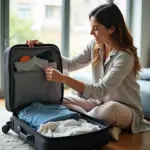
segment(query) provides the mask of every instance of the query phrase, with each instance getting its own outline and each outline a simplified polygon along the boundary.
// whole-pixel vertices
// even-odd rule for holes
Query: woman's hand
[[[36,45],[42,44],[42,42],[40,42],[37,40],[27,40],[26,43],[30,48],[32,48]]]
[[[56,82],[63,83],[65,79],[65,75],[62,74],[62,73],[51,67],[48,67],[44,69],[46,77],[47,80],[50,81]]]
[[[46,75],[46,79],[49,81],[57,82],[65,84],[75,90],[80,93],[83,93],[85,88],[84,83],[80,81],[78,81],[68,76],[64,75],[58,71],[50,67],[46,67],[48,68],[44,68],[46,69],[44,70]]]

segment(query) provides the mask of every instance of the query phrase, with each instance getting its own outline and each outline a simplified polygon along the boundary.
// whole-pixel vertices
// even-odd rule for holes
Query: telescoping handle
[[[34,136],[30,134],[26,134],[22,132],[22,130],[20,126],[16,127],[18,128],[18,130],[20,137],[31,144],[33,144],[34,140]]]

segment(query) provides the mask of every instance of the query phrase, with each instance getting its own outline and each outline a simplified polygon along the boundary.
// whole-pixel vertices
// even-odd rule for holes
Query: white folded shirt
[[[89,123],[85,120],[83,119],[79,119],[78,121],[74,119],[67,119],[69,120],[54,122],[49,122],[45,124],[41,124],[39,129],[38,130],[39,133],[47,137],[62,137],[67,136],[76,135],[92,132],[102,129],[97,125],[95,125],[91,123]]]

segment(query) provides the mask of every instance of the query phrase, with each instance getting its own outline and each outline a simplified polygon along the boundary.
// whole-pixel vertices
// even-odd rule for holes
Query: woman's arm
[[[94,45],[94,41],[93,41],[89,43],[88,44],[84,51],[79,53],[79,54],[72,58],[67,58],[62,56],[62,60],[63,70],[65,71],[69,71],[69,72],[78,70],[87,66],[91,61],[91,49],[93,48],[92,46]]]
[[[57,70],[50,67],[46,67],[48,68],[44,68],[46,69],[44,70],[46,75],[46,79],[49,81],[57,82],[65,84],[75,90],[79,92],[79,93],[83,93],[84,89],[84,83],[76,80],[68,76],[61,73]]]
[[[64,78],[63,83],[70,87],[71,88],[82,94],[84,91],[84,89],[85,87],[83,82],[79,81],[68,76],[64,76]]]
[[[75,90],[85,97],[87,98],[100,99],[107,95],[110,92],[108,91],[118,87],[123,81],[124,79],[134,66],[134,56],[131,55],[126,53],[123,53],[119,55],[113,60],[113,67],[107,73],[104,77],[104,78],[99,81],[99,83],[95,84],[90,84],[81,82],[74,79],[63,74],[52,68],[49,68],[45,69],[46,76],[47,80],[52,81],[63,83]]]
[[[104,77],[104,78],[99,80],[99,82],[95,84],[91,84],[85,83],[84,86],[84,91],[82,95],[87,98],[100,99],[104,97],[111,91],[119,86],[123,81],[129,73],[134,67],[134,56],[132,54],[124,53],[120,53],[114,60],[112,68],[110,69]]]

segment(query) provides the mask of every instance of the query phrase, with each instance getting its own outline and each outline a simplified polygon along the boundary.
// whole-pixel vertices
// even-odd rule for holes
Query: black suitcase
[[[5,103],[7,111],[13,112],[13,114],[9,121],[2,128],[2,132],[6,133],[11,129],[19,135],[23,139],[30,144],[37,150],[89,150],[98,149],[104,145],[108,144],[110,137],[108,131],[108,126],[102,120],[98,120],[88,116],[80,113],[81,118],[86,120],[91,123],[99,125],[99,127],[102,129],[100,130],[89,133],[72,136],[62,137],[58,137],[52,138],[46,137],[40,134],[25,122],[18,118],[18,111],[36,101],[45,104],[61,104],[63,99],[63,95],[64,89],[63,84],[52,82],[48,82],[42,78],[44,78],[42,71],[36,71],[22,72],[24,73],[17,72],[14,66],[14,62],[18,61],[21,56],[36,56],[40,55],[43,57],[43,59],[47,59],[50,62],[56,62],[56,69],[62,72],[62,65],[60,53],[59,49],[56,45],[52,44],[46,44],[38,45],[33,48],[29,48],[27,45],[21,44],[23,45],[16,45],[10,48],[6,49],[4,54],[5,60],[4,64],[5,72]],[[42,54],[46,54],[47,55],[41,55]]]

